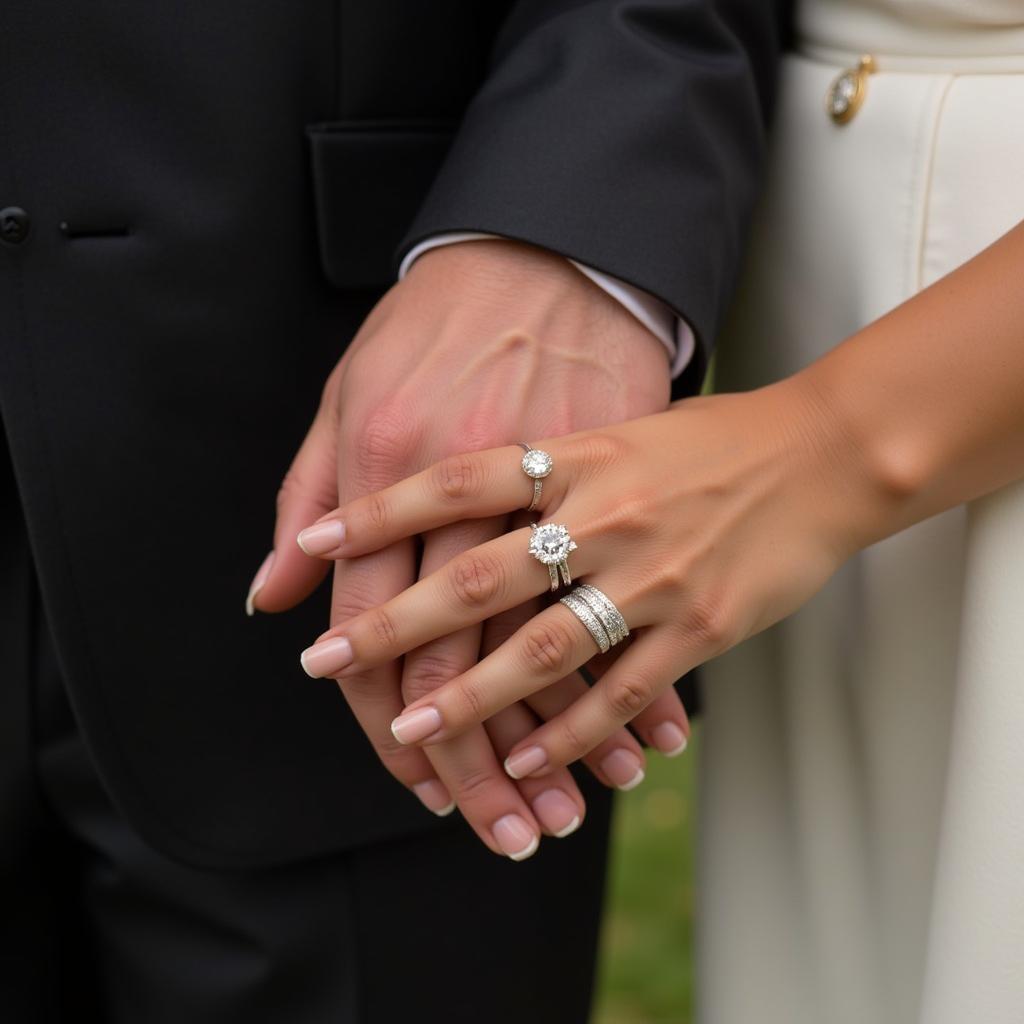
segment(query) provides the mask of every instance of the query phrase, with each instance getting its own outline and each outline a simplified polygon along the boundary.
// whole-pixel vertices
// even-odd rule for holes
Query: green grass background
[[[692,1020],[693,966],[692,955],[693,885],[692,827],[695,805],[695,755],[700,732],[695,727],[689,748],[681,757],[671,760],[649,753],[647,779],[638,789],[617,798],[608,899],[602,940],[598,988],[593,1024],[690,1024]]]

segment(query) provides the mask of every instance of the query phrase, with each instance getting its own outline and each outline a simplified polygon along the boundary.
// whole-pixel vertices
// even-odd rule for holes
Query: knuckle
[[[717,597],[704,596],[691,600],[682,619],[682,627],[690,643],[711,651],[719,652],[731,646],[734,627],[725,601]]]
[[[661,520],[657,513],[653,495],[633,491],[623,496],[612,505],[608,506],[599,517],[596,526],[601,535],[609,535],[619,539],[646,540],[655,538],[660,531]]]
[[[415,760],[414,749],[402,744],[390,735],[380,737],[374,744],[375,748],[381,760],[396,774],[403,762]]]
[[[489,711],[485,697],[476,684],[468,679],[455,686],[457,699],[461,702],[469,718],[475,721],[482,721],[489,716]]]
[[[492,769],[485,767],[466,767],[454,782],[455,798],[460,805],[464,803],[474,803],[487,798],[500,783],[497,773]]]
[[[360,669],[349,674],[337,681],[339,688],[347,701],[352,707],[367,710],[384,706],[390,702],[388,687],[382,685],[380,675],[372,669]],[[390,734],[385,738],[389,742],[393,738]],[[375,741],[374,746],[380,746]]]
[[[450,502],[459,503],[478,496],[482,487],[482,474],[479,461],[468,454],[455,454],[447,457],[436,464],[433,472],[435,488],[439,496]]]
[[[621,460],[628,458],[630,451],[630,445],[620,437],[601,431],[591,431],[568,442],[570,457],[574,465],[579,466],[581,474],[588,477],[602,474]]]
[[[471,553],[457,559],[450,570],[450,586],[457,603],[464,607],[473,609],[490,604],[502,594],[506,588],[506,572],[500,560],[495,557],[478,553]]]
[[[653,697],[652,689],[648,681],[636,675],[630,675],[607,681],[605,687],[605,698],[612,713],[618,720],[630,720],[643,710],[651,701]]]
[[[401,475],[414,459],[418,436],[405,404],[391,398],[358,417],[356,432],[358,443],[355,448],[356,465],[361,478],[384,484]]]
[[[387,649],[392,649],[398,646],[398,632],[391,615],[381,606],[374,609],[368,613],[367,624],[370,633],[379,647]]]
[[[422,654],[407,662],[402,684],[403,697],[408,705],[436,690],[458,676],[465,668],[456,663],[454,659],[442,655]]]
[[[384,530],[388,524],[390,516],[387,502],[379,492],[367,496],[365,500],[364,512],[367,520],[376,530]]]
[[[586,742],[583,736],[569,717],[565,715],[559,725],[560,741],[559,746],[562,758],[568,763],[583,757],[590,750],[592,745]]]
[[[528,671],[544,676],[565,676],[571,669],[571,657],[574,644],[568,629],[558,622],[551,621],[528,626],[522,643],[522,656]]]

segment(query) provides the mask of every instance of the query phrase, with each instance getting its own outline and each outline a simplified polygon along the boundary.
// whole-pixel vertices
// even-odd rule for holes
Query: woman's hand
[[[816,591],[872,530],[875,496],[817,394],[797,377],[755,392],[687,400],[660,414],[536,444],[552,455],[555,468],[545,482],[538,520],[564,524],[579,547],[568,558],[574,579],[591,583],[614,601],[632,631],[630,645],[596,685],[514,747],[505,763],[512,777],[544,775],[584,756],[618,729],[645,713],[681,674],[790,613]],[[386,603],[342,623],[328,634],[348,640],[351,661],[327,673],[338,678],[394,659],[424,643],[538,598],[550,589],[547,568],[528,554],[529,529],[519,529],[468,551]],[[405,709],[392,728],[403,744],[429,744],[452,738],[509,705],[562,679],[596,655],[595,641],[569,608],[555,602],[524,624],[513,636],[469,670]],[[504,447],[450,458],[399,484],[357,500],[324,517],[342,523],[345,540],[323,556],[334,560],[357,556],[452,522],[502,514],[529,504],[533,482],[522,472],[520,448]],[[685,718],[668,703],[663,722],[646,715],[641,734],[649,740],[656,729],[686,730]]]

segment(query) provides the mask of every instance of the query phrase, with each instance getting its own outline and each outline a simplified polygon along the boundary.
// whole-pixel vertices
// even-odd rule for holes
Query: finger
[[[670,687],[659,695],[631,721],[630,726],[646,743],[668,758],[677,757],[685,751],[689,743],[690,727],[688,715],[680,698],[674,687]]]
[[[644,779],[647,758],[640,744],[627,728],[621,727],[581,759],[596,778],[606,786],[626,791],[633,788]],[[589,687],[578,673],[573,673],[560,681],[531,695],[525,701],[543,722],[555,719],[589,691]],[[514,749],[506,755],[505,768],[510,776],[524,781],[535,773],[542,777],[545,773],[547,755],[543,748],[517,742]]]
[[[520,792],[530,803],[535,815],[547,833],[558,838],[565,838],[579,827],[585,815],[585,801],[575,781],[567,770],[559,774],[555,773],[543,780],[524,779],[519,784]],[[538,723],[536,718],[523,704],[514,704],[488,720],[485,725],[497,755],[503,762],[507,753],[523,736],[533,732]],[[495,650],[542,607],[539,600],[534,600],[489,619],[484,625],[481,653],[485,656]],[[434,748],[427,747],[428,754]]]
[[[646,760],[642,747],[628,729],[622,728],[584,759],[586,766],[603,785],[616,788],[629,787],[639,772],[641,779]],[[589,689],[577,671],[528,696],[524,702],[543,722],[558,715]],[[484,650],[488,653],[497,649],[528,621],[541,611],[543,605],[538,598],[489,619],[484,625]],[[534,769],[535,756],[527,748],[521,751],[517,764],[510,765],[507,760],[504,766],[509,775],[525,782]],[[614,657],[614,648],[605,655],[597,655],[586,667],[593,674],[599,662]],[[497,715],[487,723],[496,721]]]
[[[547,608],[520,628],[513,637],[467,672],[441,687],[428,697],[408,707],[392,725],[393,733],[404,743],[432,743],[457,735],[513,703],[561,679],[585,663],[595,653],[595,642],[580,620],[560,602]]]
[[[529,555],[529,530],[517,530],[458,555],[446,564],[399,595],[340,625],[326,644],[321,641],[303,652],[302,663],[308,674],[339,678],[392,660],[429,641],[483,621],[550,590],[548,568]],[[600,545],[587,545],[583,538],[578,551],[569,556],[573,574],[587,574],[602,556]]]
[[[563,766],[585,756],[601,744],[618,728],[634,719],[645,708],[650,707],[658,695],[667,690],[681,674],[678,640],[669,630],[661,627],[649,630],[632,643],[622,656],[597,683],[563,712],[539,727],[535,733],[521,741],[509,757],[515,758],[521,751],[535,749],[543,751],[544,763],[534,775]]]
[[[525,778],[516,783],[520,794],[529,804],[535,816],[547,834],[556,838],[565,838],[577,830],[585,818],[586,806],[583,796],[567,768],[550,772],[543,778]],[[485,725],[494,752],[501,762],[517,742],[537,729],[538,721],[523,704],[515,704],[491,717]]]
[[[492,851],[522,861],[537,849],[541,827],[517,785],[507,777],[484,726],[479,726],[448,742],[434,746],[428,753],[432,767],[471,827]],[[401,688],[405,701],[417,700],[468,669],[479,658],[481,626],[473,625],[416,648],[405,657]],[[500,534],[506,524],[503,518],[459,524],[436,530],[426,536],[419,570],[422,576],[446,563],[460,551]],[[513,737],[512,742],[534,729],[536,722],[530,718]]]
[[[277,496],[273,547],[251,583],[246,600],[246,613],[252,615],[254,611],[277,612],[293,607],[312,593],[326,575],[328,566],[305,555],[295,544],[295,537],[304,528],[337,505],[339,498],[337,487],[336,444],[331,419],[322,408],[317,414],[281,484]]]
[[[420,750],[417,757],[409,757],[409,748],[397,743],[389,727],[396,709],[400,712],[404,704],[400,687],[401,663],[394,661],[370,669],[350,674],[338,684],[349,706],[386,769],[399,781],[411,789],[429,809],[439,814],[445,814],[453,799],[438,778],[427,757]],[[344,619],[376,601],[383,600],[411,582],[415,571],[415,551],[412,541],[404,541],[378,553],[336,567],[332,598],[331,619]]]
[[[516,445],[451,456],[387,488],[360,497],[331,512],[300,535],[299,543],[307,553],[328,559],[348,557],[383,547],[398,539],[423,533],[449,523],[504,514],[528,507],[533,499],[533,481],[522,469],[523,450]],[[553,470],[543,481],[542,498],[536,507],[537,517],[558,508],[574,475],[573,466],[586,459],[593,440],[562,438],[543,443],[553,459]]]
[[[436,813],[444,813],[453,800],[438,778],[427,757],[409,758],[390,730],[389,719],[396,707],[404,704],[400,687],[400,662],[393,660],[375,667],[352,673],[339,686],[352,711],[386,769],[400,782],[409,787],[427,807]],[[329,623],[331,627],[386,602],[411,585],[416,579],[416,554],[414,540],[404,540],[372,554],[338,563],[334,567]],[[385,458],[385,453],[363,445],[364,440],[343,417],[338,426],[338,457],[335,469],[339,500],[343,502],[399,479],[403,470],[398,460]],[[337,658],[342,653],[346,642],[339,638],[329,656]]]
[[[630,728],[638,734],[648,746],[652,747],[665,756],[674,757],[684,752],[688,744],[690,725],[688,715],[677,691],[673,687],[660,695],[629,723]],[[629,648],[632,638],[602,654],[598,654],[586,664],[585,673],[591,677],[590,681],[599,681]],[[595,750],[584,759],[587,764],[597,751]],[[546,719],[553,718],[554,714],[541,715]]]

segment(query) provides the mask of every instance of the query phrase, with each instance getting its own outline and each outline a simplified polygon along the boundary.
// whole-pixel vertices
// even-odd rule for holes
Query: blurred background
[[[695,805],[695,757],[699,741],[699,729],[695,724],[688,749],[676,760],[649,754],[647,779],[635,791],[618,796],[597,997],[593,1024],[692,1024],[692,964],[693,876],[692,829]]]

